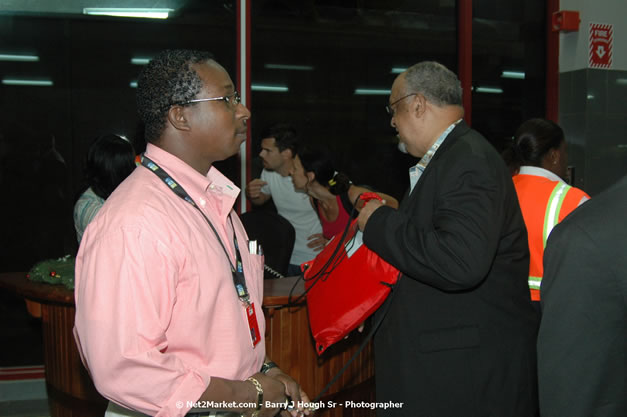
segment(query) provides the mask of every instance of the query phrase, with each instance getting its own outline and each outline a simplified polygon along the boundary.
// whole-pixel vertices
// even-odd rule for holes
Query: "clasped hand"
[[[364,231],[366,225],[372,213],[385,204],[383,202],[376,199],[372,199],[365,204],[361,209],[358,218],[358,226],[361,231]]]
[[[268,417],[275,416],[279,411],[281,416],[286,416],[298,417],[310,414],[310,411],[301,405],[311,402],[310,399],[295,380],[277,368],[273,368],[265,374],[260,373],[253,375],[262,385],[264,392],[264,405],[259,414],[260,417]],[[288,410],[287,405],[293,405],[294,407]],[[266,404],[274,407],[266,408]]]
[[[256,199],[260,197],[261,193],[261,189],[268,183],[260,179],[255,179],[251,181],[250,181],[245,190],[247,196],[252,199]]]

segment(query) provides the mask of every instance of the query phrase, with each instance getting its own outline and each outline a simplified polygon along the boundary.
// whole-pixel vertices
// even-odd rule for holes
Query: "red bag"
[[[353,220],[344,239],[340,233],[334,237],[314,260],[303,263],[310,326],[315,342],[318,355],[322,354],[328,347],[344,338],[348,333],[356,328],[378,309],[390,293],[391,288],[398,280],[399,271],[381,258],[363,244],[362,235],[357,226],[357,220]]]

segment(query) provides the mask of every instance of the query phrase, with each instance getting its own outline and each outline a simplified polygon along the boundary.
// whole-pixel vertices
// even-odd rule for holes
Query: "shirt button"
[[[213,190],[214,188],[215,190],[215,185],[211,184],[209,187],[209,189]]]
[[[204,207],[206,204],[206,200],[202,199],[200,199],[200,205]]]

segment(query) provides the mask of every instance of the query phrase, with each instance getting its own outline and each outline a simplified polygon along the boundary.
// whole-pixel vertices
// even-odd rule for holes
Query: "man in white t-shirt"
[[[297,136],[294,128],[285,124],[277,124],[264,131],[262,136],[260,156],[263,162],[264,169],[261,174],[261,178],[252,180],[246,188],[246,194],[254,205],[260,205],[272,198],[279,214],[287,219],[293,226],[295,230],[295,242],[288,269],[288,275],[295,275],[300,274],[300,264],[313,259],[326,243],[326,239],[322,236],[322,229],[320,221],[312,206],[308,195],[295,190],[289,173],[297,147]]]

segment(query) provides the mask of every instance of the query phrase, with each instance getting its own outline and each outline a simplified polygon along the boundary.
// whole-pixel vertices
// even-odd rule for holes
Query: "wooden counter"
[[[29,281],[23,272],[13,273],[0,273],[0,287],[17,294],[32,302],[41,304],[41,313],[44,347],[44,362],[51,417],[103,417],[107,401],[99,395],[81,362],[72,334],[75,310],[73,292],[60,285],[53,285]],[[295,306],[289,306],[289,295],[295,282],[295,277],[276,280],[265,280],[264,285],[264,300],[263,307],[267,325],[266,338],[267,355],[277,363],[282,370],[294,377],[313,400],[359,347],[363,335],[358,335],[329,348],[320,358],[316,354],[308,323],[306,304],[303,300]],[[325,402],[329,400],[339,402],[351,399],[358,401],[374,401],[372,348],[369,344],[323,398]],[[367,409],[346,409],[339,407],[320,411],[315,415],[332,417],[343,416],[367,417],[375,414]],[[303,290],[302,280],[293,291],[295,295],[301,294]]]
[[[40,303],[44,348],[44,362],[46,378],[46,385],[51,417],[102,417],[107,406],[107,402],[96,390],[86,370],[82,364],[78,351],[74,342],[73,331],[75,310],[73,292],[60,285],[34,282],[27,279],[24,272],[16,273],[0,273],[0,287],[24,297],[31,305],[28,310],[32,312],[32,303]]]
[[[264,285],[264,311],[266,318],[266,343],[267,355],[285,372],[291,375],[303,388],[313,400],[347,362],[362,342],[364,335],[357,334],[331,347],[320,357],[316,354],[315,345],[309,327],[305,300],[295,307],[288,307],[288,297],[295,281],[295,277],[275,280],[265,280]],[[373,381],[374,369],[372,344],[369,343],[341,377],[322,398],[325,403],[330,400],[340,403],[347,400],[374,402],[374,385]],[[315,416],[348,416],[361,417],[374,416],[374,412],[367,409],[346,409],[340,407],[318,411]],[[294,290],[295,296],[303,293],[304,289],[302,279]]]

